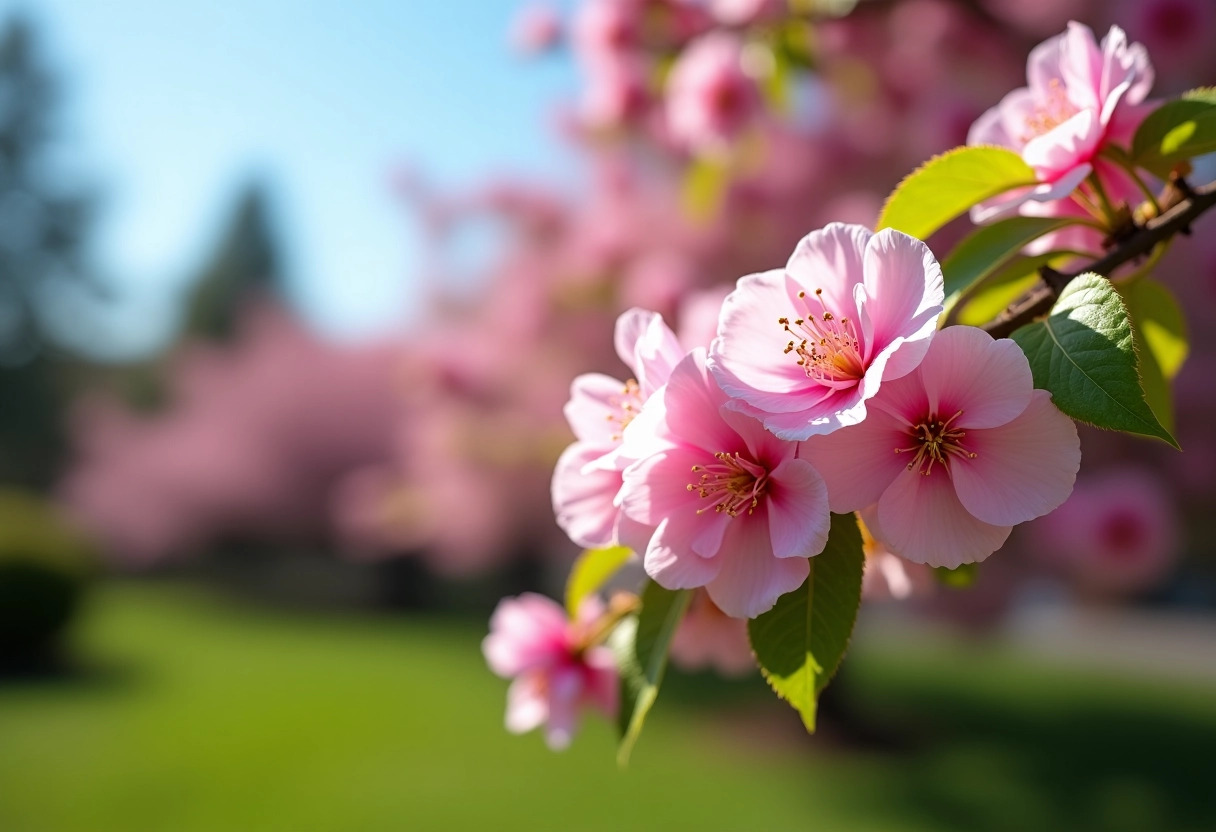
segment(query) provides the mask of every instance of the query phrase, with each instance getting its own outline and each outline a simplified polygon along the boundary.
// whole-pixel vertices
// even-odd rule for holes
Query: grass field
[[[0,687],[0,830],[7,832],[217,832],[229,830],[618,830],[651,829],[741,830],[796,829],[896,832],[903,830],[1200,830],[1216,828],[1216,691],[1042,667],[991,648],[894,647],[871,641],[856,646],[816,739],[803,738],[797,718],[769,696],[759,681],[727,684],[700,677],[671,677],[627,772],[615,769],[609,726],[590,720],[570,751],[552,755],[537,736],[511,737],[501,728],[505,683],[488,674],[479,653],[484,623],[429,617],[340,617],[263,610],[196,589],[155,585],[115,585],[97,594],[80,631],[81,672],[58,678],[10,681]]]

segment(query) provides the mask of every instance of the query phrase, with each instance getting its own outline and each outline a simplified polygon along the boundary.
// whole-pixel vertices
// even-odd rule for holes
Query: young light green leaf
[[[1145,336],[1145,347],[1152,352],[1166,379],[1172,379],[1177,374],[1186,358],[1189,350],[1185,319],[1174,294],[1168,287],[1153,279],[1147,277],[1119,287],[1132,319]]]
[[[1182,98],[1170,101],[1155,110],[1143,121],[1133,137],[1131,155],[1133,162],[1164,178],[1169,175],[1170,169],[1178,162],[1211,152],[1216,151],[1216,88],[1201,88],[1185,94]]]
[[[1160,438],[1178,448],[1176,440],[1161,424],[1146,402],[1140,378],[1131,322],[1124,303],[1110,281],[1090,272],[1077,278],[1065,288],[1049,316],[1044,320],[1019,328],[1012,336],[1028,357],[1036,387],[1050,391],[1057,407],[1072,418],[1104,428]]]
[[[641,609],[637,615],[626,618],[614,632],[611,641],[616,654],[620,678],[620,708],[618,726],[621,738],[618,748],[618,764],[626,765],[649,711],[655,702],[666,667],[669,648],[676,629],[688,606],[692,593],[688,590],[667,590],[648,579],[641,595]]]
[[[957,323],[976,326],[980,326],[991,321],[1012,302],[1036,285],[1039,279],[1039,269],[1045,265],[1051,265],[1060,255],[1051,253],[1029,257],[1021,256],[1015,257],[998,270],[986,276],[958,296],[956,300],[961,306],[957,315]]]
[[[1174,425],[1174,412],[1171,382],[1187,356],[1188,346],[1185,321],[1176,299],[1170,289],[1155,280],[1146,277],[1118,287],[1131,316],[1146,401],[1163,425],[1172,432]]]
[[[573,617],[577,614],[578,608],[584,598],[597,592],[632,556],[632,550],[622,545],[600,549],[585,550],[578,558],[572,568],[566,584],[565,601],[568,612]]]
[[[1014,216],[978,228],[956,245],[941,263],[944,279],[944,290],[946,295],[965,290],[995,272],[1017,255],[1028,243],[1070,224],[1070,220],[1050,217]]]
[[[1011,190],[1036,184],[1035,174],[1018,154],[1005,148],[990,146],[968,146],[954,149],[931,159],[904,179],[887,199],[877,224],[877,230],[890,227],[924,240],[948,222],[981,202]]]
[[[833,514],[828,542],[823,552],[810,559],[810,574],[800,589],[782,596],[771,610],[748,622],[749,638],[764,676],[774,691],[798,711],[808,731],[814,732],[818,696],[834,674],[848,646],[859,605],[864,559],[861,534],[855,516]]]

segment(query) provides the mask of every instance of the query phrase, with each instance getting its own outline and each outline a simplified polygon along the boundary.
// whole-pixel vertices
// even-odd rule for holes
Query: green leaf
[[[814,732],[818,696],[834,674],[848,646],[859,605],[864,558],[861,533],[854,515],[834,515],[827,545],[822,553],[810,559],[810,573],[802,588],[779,598],[773,609],[748,622],[749,638],[764,676],[773,690],[799,712],[808,731]]]
[[[1172,291],[1160,282],[1146,277],[1119,288],[1132,318],[1145,335],[1146,346],[1152,353],[1167,379],[1173,379],[1179,371],[1189,352],[1186,323],[1181,309]]]
[[[1131,322],[1124,303],[1110,281],[1090,272],[1075,279],[1065,288],[1047,319],[1019,328],[1012,336],[1028,357],[1036,387],[1050,391],[1057,407],[1072,418],[1104,428],[1160,438],[1178,448],[1176,440],[1160,423],[1146,402],[1140,378]]]
[[[877,225],[878,230],[890,227],[924,240],[948,222],[981,202],[1013,189],[1037,184],[1035,174],[1016,152],[1004,148],[989,146],[968,146],[954,149],[931,159],[904,179],[887,199]]]
[[[1201,88],[1185,93],[1182,98],[1170,101],[1155,110],[1143,121],[1133,137],[1131,156],[1135,163],[1164,178],[1176,163],[1216,150],[1216,88]]]
[[[686,215],[691,219],[698,222],[705,222],[713,218],[719,209],[724,198],[729,182],[729,170],[725,160],[704,155],[693,160],[684,174],[682,198],[683,205]]]
[[[961,241],[941,263],[944,279],[945,295],[964,290],[995,272],[1017,255],[1028,243],[1070,224],[1071,220],[1049,217],[1014,216],[979,228]]]
[[[956,568],[934,567],[933,572],[934,576],[939,583],[952,589],[965,589],[973,585],[978,576],[978,563],[965,563]]]
[[[578,608],[584,598],[597,592],[632,556],[632,550],[622,546],[611,547],[584,551],[574,563],[566,583],[565,602],[568,613],[573,617],[577,615]]]
[[[1134,334],[1141,365],[1141,377],[1147,402],[1164,426],[1172,431],[1174,423],[1174,412],[1171,382],[1180,369],[1189,351],[1185,320],[1175,297],[1169,288],[1150,278],[1146,277],[1118,287],[1131,316]]]
[[[618,749],[618,764],[626,765],[649,711],[655,702],[666,666],[669,648],[676,629],[688,606],[692,593],[688,590],[668,590],[648,580],[641,594],[641,608],[638,614],[624,619],[613,633],[612,644],[616,653],[620,678],[620,708],[618,726],[621,737]]]

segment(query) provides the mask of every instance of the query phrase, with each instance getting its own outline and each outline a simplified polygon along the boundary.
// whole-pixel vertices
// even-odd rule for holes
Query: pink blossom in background
[[[685,353],[675,336],[658,314],[639,309],[629,309],[618,318],[614,338],[617,354],[637,377],[624,382],[602,374],[582,374],[571,385],[571,398],[563,410],[577,440],[559,458],[552,481],[552,502],[558,524],[577,545],[589,548],[611,545],[619,540],[620,511],[614,502],[621,485],[621,472],[631,460],[621,447],[625,428],[643,411],[643,407],[668,378]]]
[[[679,625],[671,643],[670,657],[673,664],[685,671],[711,669],[723,676],[731,677],[744,675],[754,670],[756,666],[748,637],[746,620],[727,616],[714,603],[705,590],[695,590],[686,613]]]
[[[1211,58],[1211,46],[1216,33],[1216,5],[1209,0],[1118,0],[1113,17],[1124,24],[1129,35],[1138,38],[1154,57],[1156,68],[1166,76],[1195,76],[1196,64]]]
[[[1129,44],[1123,30],[1113,25],[1099,46],[1088,26],[1071,21],[1065,33],[1043,42],[1030,53],[1027,68],[1028,86],[1014,90],[976,121],[968,135],[968,145],[997,145],[1018,151],[1043,184],[999,198],[972,210],[972,220],[982,223],[1013,211],[1028,200],[1047,201],[1062,199],[1074,191],[1093,170],[1093,161],[1103,146],[1114,141],[1125,145],[1148,110],[1142,108],[1155,76],[1144,47],[1139,44]]]
[[[393,390],[386,384],[400,361],[396,345],[344,346],[324,342],[278,304],[264,302],[248,305],[238,323],[236,340],[231,345],[187,344],[169,361],[166,382],[169,404],[163,412],[140,416],[99,395],[88,400],[72,420],[77,457],[59,485],[60,498],[74,518],[97,536],[117,563],[143,567],[165,558],[182,556],[224,537],[241,537],[262,540],[294,540],[330,534],[328,505],[335,487],[348,472],[389,457],[396,416]]]
[[[952,568],[984,559],[1004,543],[1014,525],[1050,513],[1070,495],[1080,462],[1080,447],[1075,425],[1052,404],[1048,392],[1033,389],[1030,367],[1020,348],[1010,339],[995,340],[978,328],[954,326],[938,332],[918,369],[882,388],[864,422],[829,436],[813,437],[802,445],[801,456],[811,462],[827,482],[833,512],[841,513],[878,505],[865,521],[874,537],[890,551],[916,563]]]
[[[1127,467],[1080,478],[1072,495],[1057,511],[1035,524],[1038,543],[1035,552],[1041,562],[1065,576],[1084,591],[1099,595],[1116,596],[1146,591],[1160,585],[1171,573],[1179,557],[1179,528],[1177,514],[1164,483],[1144,469]]]
[[[522,54],[533,55],[552,49],[559,43],[562,35],[561,21],[556,10],[550,5],[542,3],[532,3],[519,10],[513,24],[510,39],[513,47]]]
[[[743,26],[780,18],[786,8],[785,0],[710,0],[709,6],[710,13],[717,22],[733,27]]]
[[[553,751],[568,747],[577,729],[582,710],[598,710],[611,719],[618,709],[617,671],[611,649],[590,640],[606,609],[598,599],[590,596],[580,607],[576,620],[569,621],[562,606],[550,599],[530,592],[515,598],[502,599],[491,617],[489,634],[482,643],[483,653],[493,673],[513,680],[507,694],[506,728],[513,733],[525,733],[544,725],[546,742]]]
[[[670,589],[705,587],[714,603],[727,615],[750,619],[771,608],[779,596],[800,586],[809,572],[807,557],[820,553],[826,542],[829,523],[826,488],[810,464],[795,457],[797,444],[777,439],[753,419],[724,407],[728,399],[706,370],[704,349],[695,349],[680,362],[665,387],[631,423],[625,437],[626,454],[639,460],[625,469],[618,502],[624,516],[655,530],[648,540],[623,542],[643,552],[646,572],[661,585]]]
[[[579,117],[583,125],[593,130],[605,131],[627,127],[640,121],[653,99],[649,81],[651,67],[639,57],[627,55],[601,59],[588,67],[589,77],[579,105]]]
[[[743,41],[732,33],[720,31],[705,35],[692,43],[680,54],[667,79],[666,92],[666,114],[671,137],[679,145],[695,153],[726,154],[733,142],[749,125],[759,112],[761,101],[755,81],[743,71]]]
[[[862,226],[834,223],[803,238],[784,269],[743,277],[723,305],[717,337],[710,350],[709,366],[721,388],[736,399],[729,406],[761,419],[767,428],[783,439],[799,440],[859,423],[866,418],[867,402],[879,392],[880,385],[911,372],[924,355],[943,306],[942,272],[930,249],[923,242],[890,229],[875,234]]]

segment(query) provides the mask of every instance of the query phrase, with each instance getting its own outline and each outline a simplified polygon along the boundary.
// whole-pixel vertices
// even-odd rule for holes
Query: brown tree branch
[[[1117,267],[1148,254],[1159,244],[1178,234],[1188,234],[1194,220],[1216,205],[1216,182],[1194,190],[1183,178],[1174,178],[1168,185],[1160,200],[1161,214],[1136,227],[1101,258],[1076,271],[1062,273],[1048,267],[1040,269],[1040,281],[1034,288],[1014,302],[995,319],[982,328],[995,338],[1007,337],[1017,329],[1049,313],[1065,286],[1076,277],[1090,272],[1109,277]]]

